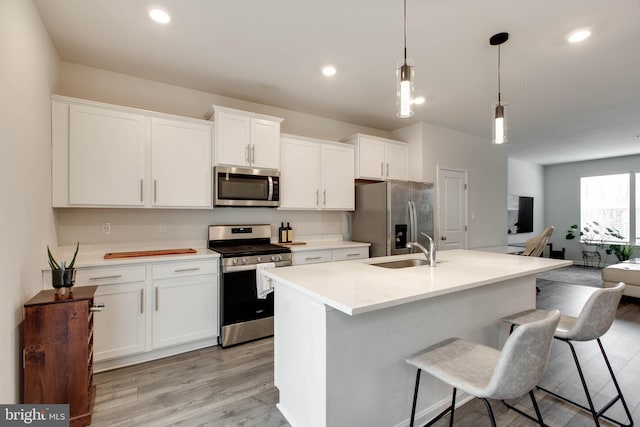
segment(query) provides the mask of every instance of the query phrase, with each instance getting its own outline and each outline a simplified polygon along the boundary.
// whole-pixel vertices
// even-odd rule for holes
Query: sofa
[[[624,295],[640,298],[640,262],[635,262],[631,261],[612,265],[602,269],[602,278],[604,287],[613,287],[619,282],[623,282],[626,284],[624,292]]]

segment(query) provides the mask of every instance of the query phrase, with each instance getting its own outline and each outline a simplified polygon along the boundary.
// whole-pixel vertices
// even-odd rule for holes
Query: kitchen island
[[[263,273],[275,283],[275,301],[274,382],[280,393],[278,407],[293,427],[316,426],[402,426],[408,424],[416,371],[404,362],[408,356],[440,340],[456,336],[499,348],[509,332],[499,322],[503,316],[535,307],[535,275],[540,272],[570,265],[571,261],[526,257],[478,251],[453,250],[438,253],[438,265],[434,268],[424,265],[397,269],[379,267],[376,263],[407,259],[425,259],[424,255],[417,254],[269,269]],[[424,422],[448,405],[451,391],[450,387],[424,376],[417,407],[417,422]],[[459,395],[458,403],[467,397]]]

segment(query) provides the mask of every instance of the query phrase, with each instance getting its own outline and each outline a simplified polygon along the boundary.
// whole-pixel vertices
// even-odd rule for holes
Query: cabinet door
[[[381,180],[384,178],[385,154],[385,145],[383,141],[361,137],[360,136],[358,144],[358,169],[357,173],[359,178],[376,179]]]
[[[163,279],[154,281],[153,348],[155,349],[201,339],[215,337],[218,330],[217,297],[218,275],[200,275],[174,279]]]
[[[252,166],[258,168],[279,169],[280,155],[280,123],[262,119],[257,119],[251,118],[251,148],[250,158]]]
[[[387,143],[385,146],[385,175],[386,179],[395,180],[409,180],[408,171],[408,146],[404,144]]]
[[[211,150],[211,127],[203,124],[182,121],[152,118],[151,134],[152,205],[160,207],[210,207],[212,195],[211,183],[212,179]]]
[[[141,115],[122,112],[105,108],[71,105],[69,123],[69,204],[86,205],[139,206],[144,204],[143,196],[145,163],[145,118]]]
[[[321,198],[321,207],[325,209],[348,210],[354,210],[355,204],[354,167],[354,151],[352,146],[321,145],[321,187],[322,191]]]
[[[251,121],[249,117],[225,112],[217,112],[215,126],[216,130],[216,137],[215,141],[216,149],[216,163],[228,165],[245,166],[249,166],[250,146]]]
[[[280,187],[281,209],[315,209],[319,207],[319,189],[318,184],[319,170],[318,147],[317,143],[289,138],[282,138],[282,145]]]
[[[99,361],[145,352],[145,308],[144,294],[145,282],[140,282],[116,285],[102,284],[98,287],[95,296],[96,304],[104,303],[105,307],[102,311],[94,315],[94,361]]]

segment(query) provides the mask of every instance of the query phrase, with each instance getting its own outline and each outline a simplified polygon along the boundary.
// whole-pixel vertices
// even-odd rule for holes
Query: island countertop
[[[519,256],[470,250],[452,250],[439,252],[437,266],[433,268],[426,265],[396,269],[379,267],[371,264],[412,258],[425,259],[423,254],[400,255],[359,260],[285,267],[264,270],[262,274],[275,281],[277,293],[277,282],[289,286],[332,308],[349,315],[355,315],[485,285],[571,265],[573,261],[544,258]]]

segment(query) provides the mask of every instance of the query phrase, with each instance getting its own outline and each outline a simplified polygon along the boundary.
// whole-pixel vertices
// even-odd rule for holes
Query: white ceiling
[[[640,2],[636,0],[407,0],[407,55],[415,60],[415,93],[428,99],[410,120],[395,117],[395,67],[402,54],[403,0],[34,0],[61,58],[68,61],[204,91],[391,131],[422,120],[490,139],[491,104],[497,99],[497,48],[489,45],[489,37],[498,32],[509,32],[510,40],[502,46],[502,95],[509,104],[509,156],[542,164],[607,157],[640,153]],[[171,14],[172,22],[163,26],[152,22],[146,13],[153,6],[161,6]],[[565,35],[579,27],[590,27],[594,34],[583,43],[570,45]],[[331,79],[322,76],[319,69],[327,63],[335,64],[339,72]]]

